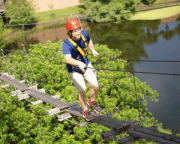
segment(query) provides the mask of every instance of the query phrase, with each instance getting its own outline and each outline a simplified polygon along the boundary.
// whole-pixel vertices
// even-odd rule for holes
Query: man
[[[66,23],[66,30],[68,31],[67,35],[68,33],[69,38],[64,41],[63,46],[63,52],[64,56],[67,66],[68,71],[76,89],[79,91],[79,97],[80,103],[83,109],[83,117],[87,120],[88,120],[92,119],[92,115],[89,110],[87,106],[87,104],[91,107],[97,112],[100,112],[100,109],[97,104],[95,99],[97,95],[99,87],[98,82],[95,71],[94,72],[93,67],[87,57],[87,48],[89,48],[92,52],[93,56],[95,56],[95,57],[99,55],[97,51],[94,48],[93,42],[92,41],[89,36],[88,32],[84,31],[86,30],[81,30],[81,25],[79,20],[75,18],[69,18]],[[90,92],[91,96],[90,100],[86,103],[86,87],[84,79],[90,84],[91,88]]]

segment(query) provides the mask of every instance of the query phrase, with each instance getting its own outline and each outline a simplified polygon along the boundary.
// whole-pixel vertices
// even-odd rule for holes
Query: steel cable
[[[22,45],[23,47],[23,49],[27,59],[29,65],[32,73],[33,75],[33,77],[35,81],[34,82],[37,84],[36,76],[34,72],[30,61],[29,60],[29,56],[26,49],[24,45]],[[33,86],[33,81],[32,83]]]

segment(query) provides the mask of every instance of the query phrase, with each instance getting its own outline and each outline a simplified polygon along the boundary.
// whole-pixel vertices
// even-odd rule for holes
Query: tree
[[[83,16],[88,18],[89,21],[102,22],[111,21],[115,21],[127,19],[137,10],[138,10],[138,4],[141,2],[143,2],[147,4],[151,4],[156,1],[154,0],[85,0],[80,2],[84,3],[85,11]]]
[[[34,10],[34,9],[32,5],[31,1],[25,0],[21,1],[23,0],[8,0],[6,4],[6,12],[8,17],[10,17],[10,24],[25,24],[23,25],[28,24],[30,24],[36,22],[36,20],[34,16],[33,18]],[[28,25],[30,26],[26,26],[26,27],[30,27],[34,25]]]

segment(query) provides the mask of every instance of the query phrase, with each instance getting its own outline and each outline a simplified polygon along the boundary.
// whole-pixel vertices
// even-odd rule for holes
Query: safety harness
[[[75,42],[70,38],[68,38],[69,42],[71,42],[76,49],[77,47],[77,49],[79,52],[83,57],[84,58],[88,57],[87,56],[87,47],[88,45],[86,40],[84,36],[82,35],[84,34],[81,34],[81,38],[82,38],[85,45],[85,46],[84,50],[78,46],[76,42]]]

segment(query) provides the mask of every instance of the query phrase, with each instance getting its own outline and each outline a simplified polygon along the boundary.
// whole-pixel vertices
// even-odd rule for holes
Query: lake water
[[[119,24],[117,23],[91,24],[89,24],[89,32],[94,42],[95,43],[106,44],[109,48],[121,50],[124,58],[139,60],[162,60],[171,61],[180,60],[180,21],[178,21],[166,24],[160,24],[160,21],[125,21]],[[158,121],[163,123],[164,128],[180,129],[180,76],[175,76],[152,74],[136,74],[137,77],[144,81],[154,89],[158,91],[159,95],[157,103],[149,102],[147,107]],[[175,73],[180,74],[180,62],[133,62],[133,67],[134,71],[158,72],[161,73]]]

